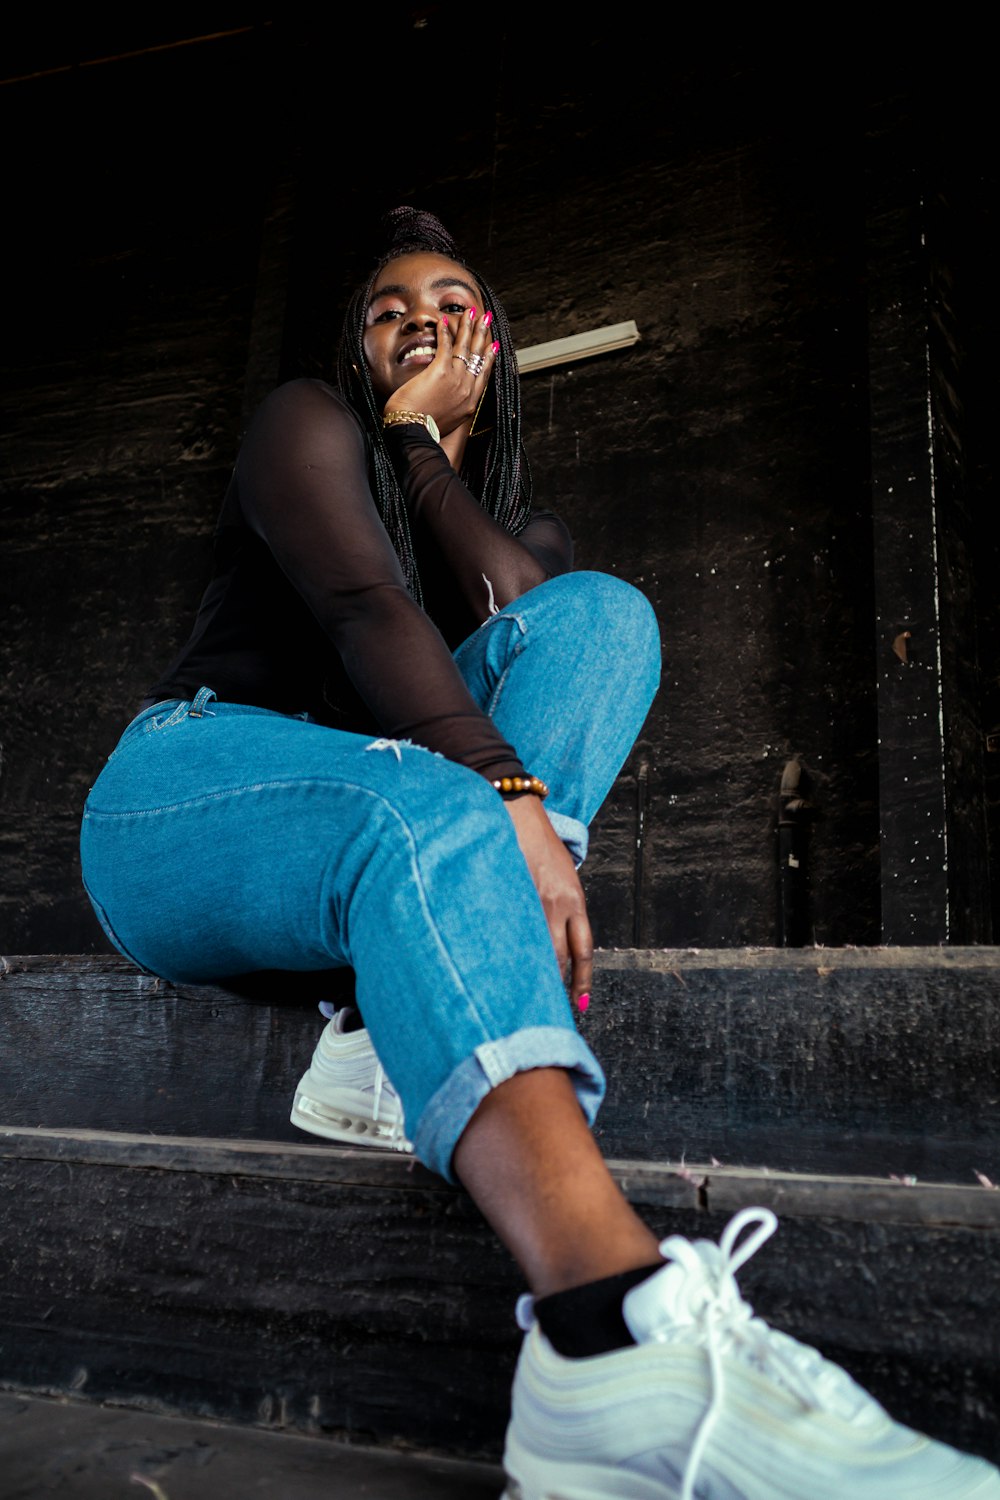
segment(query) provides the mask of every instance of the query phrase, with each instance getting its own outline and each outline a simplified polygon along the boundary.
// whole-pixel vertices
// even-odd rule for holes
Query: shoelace
[[[382,1089],[385,1078],[384,1070],[380,1062],[376,1061],[373,1107],[373,1116],[376,1123],[379,1119],[380,1106]]]
[[[376,1061],[373,1107],[373,1116],[376,1124],[379,1120],[383,1083],[396,1102],[395,1111],[387,1111],[387,1116],[392,1115],[389,1142],[394,1145],[402,1139],[402,1112],[398,1103],[398,1097],[388,1081],[382,1064]]]
[[[723,1354],[753,1365],[810,1408],[832,1410],[849,1420],[870,1400],[838,1366],[830,1364],[816,1351],[773,1329],[753,1315],[753,1308],[742,1299],[734,1275],[776,1231],[779,1222],[771,1210],[759,1206],[742,1210],[728,1223],[718,1245],[703,1240],[695,1243],[677,1235],[661,1242],[660,1253],[684,1273],[682,1279],[674,1277],[640,1342],[694,1342],[707,1349],[712,1394],[696,1433],[683,1474],[680,1500],[695,1500],[694,1486],[706,1448],[723,1407],[726,1392]],[[526,1293],[517,1300],[517,1322],[524,1332],[534,1326],[533,1298]],[[665,1274],[662,1270],[633,1291],[633,1296]],[[752,1224],[757,1229],[737,1248],[740,1235]]]
[[[749,1338],[756,1343],[758,1335],[749,1333],[755,1324],[764,1331],[763,1345],[771,1331],[752,1317],[752,1308],[742,1300],[735,1278],[736,1271],[745,1264],[777,1229],[777,1217],[764,1207],[742,1210],[728,1223],[717,1248],[705,1241],[700,1248],[677,1236],[661,1242],[660,1253],[689,1271],[691,1303],[700,1293],[701,1307],[694,1312],[693,1321],[701,1324],[710,1365],[712,1396],[698,1429],[683,1475],[681,1500],[693,1500],[695,1480],[708,1442],[722,1409],[725,1393],[725,1380],[722,1362],[723,1345],[728,1341],[737,1344]],[[754,1223],[758,1227],[737,1252],[736,1242],[743,1229]],[[710,1276],[709,1260],[716,1260],[715,1277]],[[715,1253],[710,1256],[699,1254],[701,1248]]]
[[[391,1094],[396,1105],[391,1124],[389,1143],[394,1146],[404,1141],[402,1112],[395,1089],[388,1080],[381,1062],[376,1058],[376,1063],[373,1104],[373,1118],[378,1124],[383,1086]],[[331,1001],[319,1001],[318,1008],[327,1019],[336,1021],[337,1016],[343,1011],[345,1015],[351,1013],[352,1007],[338,1007]],[[367,748],[383,748],[381,743]]]
[[[667,1341],[686,1325],[707,1351],[711,1375],[711,1399],[697,1431],[683,1476],[681,1500],[694,1500],[694,1486],[705,1450],[723,1407],[726,1391],[722,1357],[726,1353],[752,1365],[791,1393],[807,1407],[833,1410],[850,1419],[868,1399],[838,1367],[827,1362],[818,1352],[770,1328],[741,1297],[734,1275],[777,1230],[777,1217],[767,1208],[755,1207],[742,1210],[728,1224],[717,1246],[705,1241],[696,1243],[674,1236],[661,1243],[660,1253],[686,1271],[685,1281],[676,1305],[670,1308],[661,1334],[654,1327],[650,1337]],[[757,1229],[737,1248],[739,1236],[752,1224]]]

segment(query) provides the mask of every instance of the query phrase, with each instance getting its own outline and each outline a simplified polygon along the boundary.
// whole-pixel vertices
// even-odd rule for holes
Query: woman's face
[[[444,314],[453,328],[471,306],[480,314],[484,311],[482,293],[465,268],[445,257],[430,252],[415,252],[392,259],[377,276],[367,310],[363,347],[376,395],[383,401],[430,363],[436,350],[438,326]]]

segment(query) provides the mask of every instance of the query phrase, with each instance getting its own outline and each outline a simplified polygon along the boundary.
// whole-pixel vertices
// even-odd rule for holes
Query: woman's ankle
[[[609,1172],[585,1120],[566,1072],[559,1069],[537,1069],[515,1075],[486,1096],[460,1140],[454,1156],[454,1171],[496,1233],[518,1263],[534,1296],[545,1297],[657,1262],[658,1240],[630,1206]]]

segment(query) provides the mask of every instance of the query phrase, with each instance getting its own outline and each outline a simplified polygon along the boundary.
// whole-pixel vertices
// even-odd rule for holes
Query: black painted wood
[[[1000,1182],[1000,1106],[994,1081],[1000,1071],[1000,950],[994,948],[606,951],[597,953],[592,1007],[578,1023],[608,1074],[608,1092],[596,1129],[607,1156],[676,1161],[684,1158],[810,1172],[842,1172],[974,1183],[976,1171]],[[324,1022],[315,1007],[316,996],[348,998],[349,976],[261,976],[247,996],[219,987],[170,987],[114,957],[11,956],[0,971],[0,1124],[118,1130],[314,1144],[287,1120],[293,1093]]]
[[[868,174],[868,287],[871,336],[870,386],[878,703],[882,942],[900,944],[989,942],[993,936],[985,788],[982,670],[995,674],[995,633],[989,640],[990,659],[980,664],[980,621],[992,623],[991,587],[975,558],[981,545],[994,552],[991,502],[974,465],[976,403],[969,388],[984,377],[979,351],[982,334],[961,316],[967,298],[983,285],[974,225],[980,208],[981,184],[961,145],[967,130],[945,111],[933,121],[916,107],[874,111]]]
[[[996,387],[989,375],[997,323],[985,293],[985,252],[987,213],[974,164],[965,162],[953,121],[938,142],[933,189],[927,192],[925,220],[929,251],[929,350],[935,501],[941,518],[938,545],[942,625],[941,646],[945,734],[950,940],[958,943],[991,942],[1000,929],[994,925],[986,783],[988,704],[1000,667],[996,630],[997,591],[995,585],[1000,541],[994,521],[995,489],[988,472],[979,469],[977,419],[980,386]],[[941,157],[963,163],[959,172],[938,166]],[[965,315],[973,305],[984,309],[983,319]]]
[[[868,224],[871,331],[872,468],[880,757],[879,762],[880,840],[882,855],[881,938],[890,944],[943,943],[950,938],[941,662],[940,580],[937,562],[938,527],[929,428],[928,266],[919,187],[904,161],[894,173],[891,148],[889,172],[874,173],[878,200],[873,204]]]
[[[873,1222],[930,1225],[952,1222],[992,1231],[1000,1228],[1000,1188],[950,1183],[919,1183],[915,1179],[806,1174],[722,1166],[716,1161],[672,1164],[639,1160],[609,1160],[608,1168],[628,1197],[639,1203],[664,1208],[731,1214],[764,1201],[782,1215],[811,1218],[851,1215]],[[318,1149],[278,1142],[237,1142],[199,1137],[171,1137],[113,1132],[0,1126],[0,1158],[210,1175],[228,1174],[248,1178],[397,1192],[456,1194],[456,1190],[418,1163],[400,1154],[326,1145]]]
[[[908,384],[891,378],[893,297],[908,328],[926,282],[905,280],[895,244],[917,202],[910,167],[963,210],[931,237],[932,289],[953,354],[931,360],[937,429],[985,497],[992,493],[991,268],[986,268],[997,177],[984,118],[992,82],[969,49],[949,68],[938,44],[898,43],[887,54],[827,40],[824,72],[790,70],[761,39],[681,48],[663,18],[622,70],[607,67],[620,42],[614,16],[568,29],[561,14],[489,17],[444,4],[419,17],[392,4],[380,13],[384,48],[426,78],[459,28],[469,54],[489,59],[477,108],[458,115],[445,91],[407,114],[404,152],[395,114],[332,84],[364,56],[367,13],[261,23],[210,39],[163,21],[82,22],[68,35],[26,24],[7,54],[13,72],[0,101],[13,156],[7,193],[18,227],[2,249],[11,302],[0,366],[6,408],[0,543],[7,564],[0,629],[9,666],[0,685],[5,764],[0,783],[0,948],[100,952],[106,947],[79,885],[75,838],[84,794],[147,682],[184,636],[206,574],[210,531],[245,417],[276,374],[327,373],[345,292],[369,266],[357,229],[395,201],[421,201],[441,212],[502,291],[522,345],[635,315],[643,338],[634,349],[525,380],[526,417],[539,498],[566,513],[582,565],[614,570],[648,591],[664,626],[664,688],[638,747],[599,816],[585,878],[599,943],[742,947],[778,939],[777,798],[783,764],[799,755],[816,782],[806,937],[831,946],[880,940],[882,884],[908,883],[911,867],[879,844],[877,671],[910,693],[940,644],[951,761],[952,941],[986,940],[982,774],[978,729],[996,721],[997,610],[985,505],[953,504],[938,535],[945,630],[924,637],[923,595],[906,679],[876,643],[870,464],[875,460],[882,527],[895,437],[921,415]],[[986,808],[995,835],[999,802],[995,757]],[[913,538],[917,565],[925,558],[925,518]],[[888,631],[905,600],[879,605]],[[898,709],[923,719],[923,696]],[[894,737],[885,750],[901,778]]]
[[[57,1399],[0,1393],[0,1500],[37,1500],[55,1493],[73,1500],[107,1500],[111,1497],[153,1495],[155,1500],[232,1500],[251,1495],[262,1500],[457,1500],[498,1500],[504,1483],[500,1468],[423,1453],[396,1452],[273,1429],[265,1430],[105,1406],[78,1397]]]
[[[1000,1181],[1000,1108],[994,1083],[1000,1058],[1000,956],[997,949],[813,950],[794,953],[607,954],[600,976],[600,1011],[588,1013],[582,1027],[609,1070],[609,1092],[598,1121],[597,1134],[612,1154],[676,1159],[680,1155],[804,1171],[846,1171],[974,1181],[977,1169]]]
[[[329,1152],[329,1171],[309,1152],[261,1152],[224,1143],[2,1132],[0,1249],[7,1272],[0,1288],[0,1376],[9,1385],[198,1416],[383,1441],[398,1440],[488,1459],[499,1453],[518,1338],[512,1317],[519,1276],[462,1192],[385,1156],[360,1164],[368,1184],[351,1180],[350,1152]],[[618,1162],[618,1178],[657,1232],[717,1236],[735,1207],[772,1203],[783,1219],[779,1234],[740,1275],[743,1288],[760,1313],[828,1352],[870,1385],[901,1417],[973,1450],[998,1456],[991,1400],[998,1352],[995,1320],[1000,1202],[995,1193],[858,1182],[798,1180],[732,1172],[684,1172]]]

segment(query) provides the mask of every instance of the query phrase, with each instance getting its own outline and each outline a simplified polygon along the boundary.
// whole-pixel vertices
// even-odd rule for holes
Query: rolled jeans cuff
[[[567,1070],[588,1126],[592,1126],[606,1089],[604,1073],[587,1044],[577,1032],[557,1025],[524,1028],[510,1035],[478,1045],[430,1099],[412,1136],[416,1155],[429,1168],[454,1184],[452,1158],[457,1142],[476,1109],[491,1090],[519,1072],[552,1067]]]
[[[572,856],[576,868],[580,867],[586,857],[588,847],[589,831],[586,825],[573,817],[546,808],[546,813],[553,828]]]

